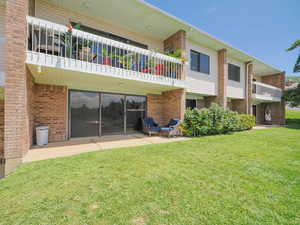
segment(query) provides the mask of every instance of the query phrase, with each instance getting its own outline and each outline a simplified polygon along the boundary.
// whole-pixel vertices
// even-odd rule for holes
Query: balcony
[[[253,88],[252,86],[253,97],[254,101],[259,102],[279,102],[281,101],[282,93],[282,89],[269,85],[263,83],[257,82],[253,82]]]
[[[76,73],[95,75],[108,78],[115,78],[119,80],[131,80],[146,83],[177,88],[184,88],[183,65],[181,60],[163,54],[133,46],[113,40],[71,28],[33,17],[27,17],[27,38],[27,56],[26,63],[35,66],[34,70],[38,70],[42,67],[45,71],[49,71],[49,68],[61,74],[62,70],[67,71],[74,71],[74,77]]]

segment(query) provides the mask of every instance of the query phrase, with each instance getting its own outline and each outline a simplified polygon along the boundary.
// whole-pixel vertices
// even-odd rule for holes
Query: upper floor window
[[[202,53],[197,52],[193,50],[191,50],[191,70],[198,72],[205,73],[205,74],[209,74],[210,72],[210,58],[209,56]]]
[[[228,66],[228,79],[234,81],[240,82],[240,67],[229,63]]]
[[[81,24],[80,26],[80,30],[93,34],[107,38],[113,40],[128,44],[137,47],[145,49],[148,49],[148,46],[144,44],[128,39],[117,35],[100,30],[95,29]],[[73,26],[77,23],[74,22],[71,22],[72,27]]]

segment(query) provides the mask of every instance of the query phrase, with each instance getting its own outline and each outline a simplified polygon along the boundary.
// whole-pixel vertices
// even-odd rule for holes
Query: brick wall
[[[2,100],[4,99],[0,100],[0,158],[3,157],[4,151],[4,100]]]
[[[275,102],[273,103],[262,103],[257,105],[257,122],[262,124],[266,124],[268,122],[266,121],[265,120],[265,111],[267,107],[271,110],[271,124],[275,124],[284,125],[286,121],[285,120],[285,103],[283,102]]]
[[[182,120],[184,119],[185,109],[185,101],[186,97],[184,89],[177,89],[179,90],[175,90],[163,92],[163,97],[165,101],[163,105],[163,109],[164,121],[167,122],[172,118],[178,118]]]
[[[162,95],[154,94],[148,94],[147,97],[147,116],[152,117],[154,118],[157,123],[162,124],[164,123],[164,117],[162,112],[163,112],[164,99]]]
[[[26,107],[27,103],[26,76],[26,68],[25,64],[26,54],[26,17],[28,10],[28,0],[16,0],[12,1],[6,1],[5,16],[5,72],[6,76],[5,79],[4,102],[5,109],[4,114],[4,154],[5,160],[4,173],[6,174],[13,170],[21,161],[23,153],[27,151],[29,147],[29,131],[27,118],[28,118]]]
[[[61,141],[66,140],[67,134],[67,115],[68,111],[67,107],[68,97],[68,91],[67,87],[63,86],[44,85],[40,84],[35,84],[34,91],[34,127],[41,125],[49,125],[49,142]]]
[[[258,116],[261,118],[257,121],[260,122],[264,120],[263,112],[264,114],[264,110],[268,105],[271,110],[272,124],[279,124],[284,125],[286,121],[285,120],[285,102],[282,100],[281,102],[267,103],[260,104],[258,105],[259,113],[262,114]],[[281,72],[283,73],[274,74],[261,77],[261,82],[267,84],[280,88],[284,91],[285,85],[285,72]]]
[[[217,103],[226,108],[227,106],[227,91],[228,73],[227,52],[227,50],[225,49],[221,49],[223,50],[218,51],[218,92]]]
[[[186,57],[186,33],[184,30],[180,30],[168,38],[164,41],[164,51],[167,52],[179,50],[182,50],[182,56],[185,57]],[[187,68],[188,67],[184,66],[181,73],[181,78],[182,80],[186,79],[187,73]]]
[[[33,143],[33,136],[34,118],[34,89],[35,85],[34,83],[34,79],[31,73],[28,68],[26,69],[27,83],[26,81],[27,87],[27,97],[26,112],[27,110],[26,117],[27,117],[26,120],[28,124],[27,123],[26,127],[29,127],[28,142],[31,147]],[[29,150],[25,148],[23,154],[27,152]]]
[[[271,75],[269,75],[261,77],[261,82],[267,84],[283,89],[285,88],[285,72],[280,73]]]
[[[167,91],[162,93],[161,95],[155,94],[148,94],[147,97],[147,115],[154,118],[156,122],[160,124],[161,125],[167,124],[171,118],[179,118],[183,120],[185,111],[185,92],[182,88],[177,90]]]
[[[197,99],[197,109],[200,109],[205,108],[205,100],[203,99]]]

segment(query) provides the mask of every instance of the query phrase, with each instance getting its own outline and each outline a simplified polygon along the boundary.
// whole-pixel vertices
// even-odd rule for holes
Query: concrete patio
[[[157,136],[153,136],[149,137],[142,134],[134,134],[130,135],[118,135],[88,138],[73,139],[63,142],[50,143],[46,146],[35,146],[27,153],[23,159],[23,163],[27,163],[35,161],[44,160],[53,158],[66,157],[83,153],[88,152],[118,148],[139,146],[153,144],[165,143],[172,142],[189,140],[189,138],[183,137],[177,137],[169,138]]]

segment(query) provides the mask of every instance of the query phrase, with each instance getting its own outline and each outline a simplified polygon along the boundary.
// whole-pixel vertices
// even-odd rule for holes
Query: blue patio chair
[[[160,130],[160,129],[157,123],[155,123],[154,119],[151,117],[147,117],[142,120],[143,126],[143,131],[144,133],[149,135],[150,137],[153,134],[158,134]]]
[[[181,120],[177,118],[172,118],[169,122],[168,124],[161,128],[160,129],[160,133],[161,135],[170,137],[177,136],[181,136],[181,132],[180,127]]]

